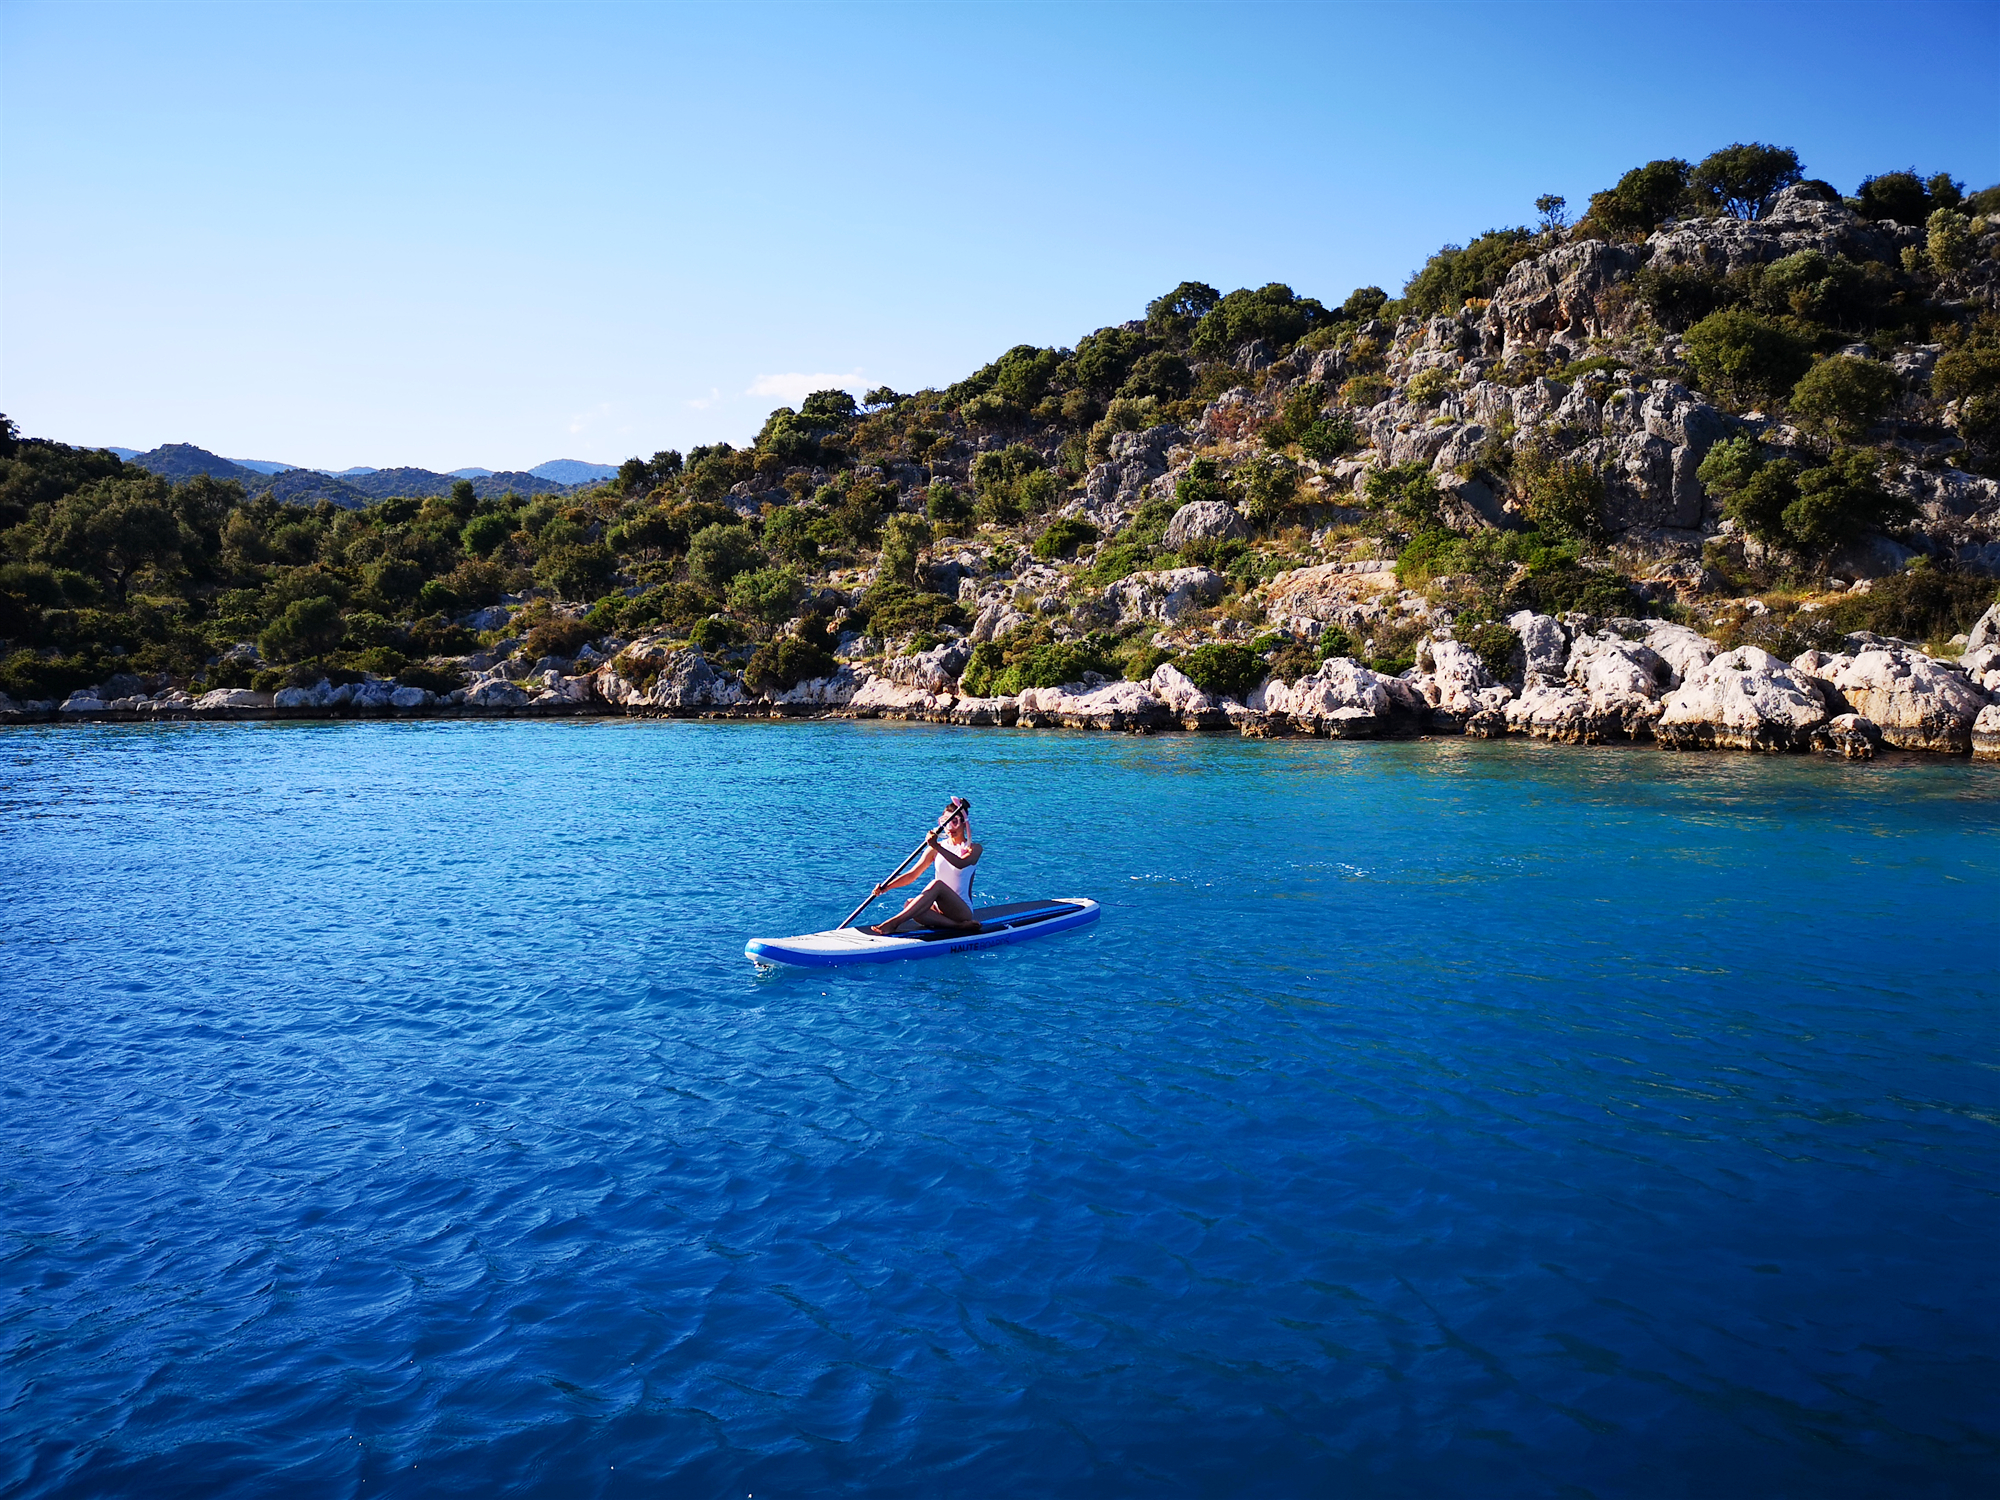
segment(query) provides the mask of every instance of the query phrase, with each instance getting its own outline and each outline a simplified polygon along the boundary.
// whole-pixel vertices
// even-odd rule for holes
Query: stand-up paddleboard
[[[746,945],[745,956],[758,963],[824,967],[941,956],[984,949],[1029,940],[1086,925],[1099,919],[1099,903],[1085,898],[1054,898],[984,907],[974,910],[981,923],[978,931],[945,932],[920,929],[882,937],[847,927],[792,937],[751,939]]]

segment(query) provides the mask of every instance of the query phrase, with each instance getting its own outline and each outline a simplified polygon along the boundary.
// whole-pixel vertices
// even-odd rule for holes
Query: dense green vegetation
[[[47,699],[122,672],[224,687],[373,673],[436,688],[456,680],[451,658],[506,642],[537,658],[569,659],[590,640],[654,629],[740,656],[756,683],[786,685],[826,670],[843,630],[916,645],[969,622],[954,599],[931,589],[926,560],[973,536],[1076,570],[1075,585],[1096,588],[1144,570],[1199,562],[1223,572],[1239,596],[1293,560],[1319,500],[1310,471],[1369,445],[1366,409],[1399,390],[1424,422],[1448,422],[1465,383],[1447,367],[1391,378],[1414,317],[1455,313],[1494,295],[1518,262],[1578,235],[1638,239],[1670,219],[1719,214],[1755,219],[1776,189],[1805,180],[1793,152],[1757,143],[1637,166],[1599,194],[1573,229],[1556,194],[1538,200],[1539,227],[1499,227],[1433,254],[1394,298],[1372,285],[1325,303],[1279,282],[1227,292],[1188,280],[1146,304],[1143,317],[1084,334],[1071,349],[1018,345],[945,390],[820,391],[771,413],[753,441],[631,457],[611,481],[579,493],[529,498],[482,483],[345,505],[239,473],[190,448],[168,475],[0,428],[0,691]],[[1950,175],[1906,169],[1869,176],[1846,202],[1866,219],[1924,228],[1898,266],[1806,251],[1722,277],[1697,269],[1641,269],[1629,287],[1636,318],[1685,346],[1675,373],[1730,411],[1785,414],[1818,447],[1777,452],[1747,430],[1716,446],[1700,476],[1745,531],[1810,578],[1849,540],[1904,518],[1881,481],[1880,428],[1912,395],[1885,363],[1840,352],[1858,341],[1944,344],[1924,398],[1971,445],[1961,462],[1991,465],[2000,446],[2000,319],[1942,300],[1939,287],[1975,253],[1975,216],[2000,211],[2000,188],[1970,194]],[[1473,468],[1510,496],[1513,530],[1467,529],[1424,464],[1377,468],[1343,525],[1393,552],[1403,584],[1448,595],[1469,637],[1518,607],[1616,614],[1644,607],[1626,579],[1605,565],[1604,475],[1574,452],[1585,434],[1516,434],[1493,432]],[[1239,384],[1273,391],[1270,408],[1214,430],[1250,446],[1202,453],[1112,536],[1060,509],[1124,433],[1196,420],[1217,396]],[[1078,617],[1036,620],[975,651],[969,691],[1147,671],[1167,656],[1143,628]],[[1202,498],[1231,503],[1255,535],[1168,548],[1165,529],[1177,506]],[[1542,373],[1607,390],[1630,356],[1597,355],[1554,370],[1530,358],[1486,377],[1520,383]],[[1182,662],[1196,681],[1236,682],[1249,670],[1239,645],[1215,643]],[[1935,589],[1895,608],[1935,624],[1963,599]],[[497,634],[477,612],[503,600],[530,602]],[[1408,643],[1385,628],[1373,659],[1392,666]],[[1329,350],[1339,375],[1305,379],[1310,360]],[[1261,652],[1313,657],[1302,643],[1282,640]]]

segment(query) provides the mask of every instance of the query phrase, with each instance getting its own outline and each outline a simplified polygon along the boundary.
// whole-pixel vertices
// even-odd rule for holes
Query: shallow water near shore
[[[23,728],[0,740],[0,1492],[28,1495],[869,1495],[1974,1495],[2000,1475],[2000,767],[1913,758],[1869,765],[1452,741],[1364,744],[971,731],[888,724],[587,722]],[[1096,928],[986,953],[855,971],[757,973],[743,940],[830,926],[904,854],[951,792],[973,799],[983,902],[1080,893],[1104,902]]]

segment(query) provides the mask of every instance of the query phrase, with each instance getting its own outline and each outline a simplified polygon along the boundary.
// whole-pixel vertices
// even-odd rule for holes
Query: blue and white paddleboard
[[[951,933],[921,930],[880,937],[850,927],[792,937],[751,939],[746,945],[745,956],[758,963],[821,967],[943,956],[1020,942],[1086,925],[1099,919],[1099,903],[1085,898],[1055,898],[984,907],[974,911],[981,924],[979,930]]]

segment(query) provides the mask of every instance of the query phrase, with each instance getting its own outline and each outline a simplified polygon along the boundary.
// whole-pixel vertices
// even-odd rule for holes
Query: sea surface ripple
[[[899,725],[573,723],[129,726],[5,731],[0,758],[0,1493],[25,1496],[722,1495],[1961,1496],[2000,1486],[2000,768],[1907,758],[1866,765],[1450,741],[1373,745],[959,731]],[[1083,893],[1104,903],[1097,927],[1004,950],[863,971],[757,973],[744,939],[828,927],[914,843],[947,793],[973,799],[986,901]]]

